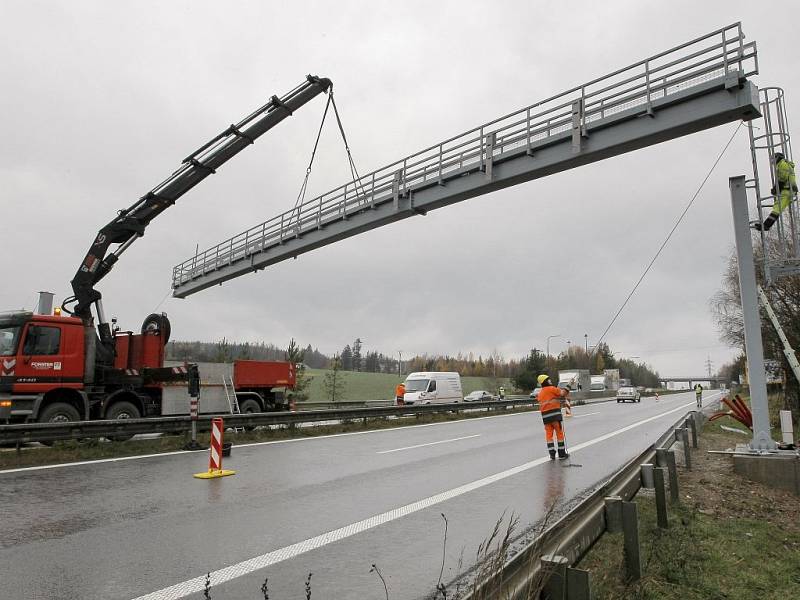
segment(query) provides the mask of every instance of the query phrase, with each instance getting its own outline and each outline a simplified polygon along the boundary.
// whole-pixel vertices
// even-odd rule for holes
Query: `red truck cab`
[[[88,419],[89,404],[84,390],[85,362],[85,327],[81,319],[71,317],[40,315],[29,312],[14,312],[0,314],[0,422],[25,420],[38,415],[53,403],[68,404],[72,409],[70,415]]]

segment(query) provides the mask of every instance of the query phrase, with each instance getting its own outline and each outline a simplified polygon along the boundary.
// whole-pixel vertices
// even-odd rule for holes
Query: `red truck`
[[[110,273],[121,255],[143,234],[148,225],[166,209],[254,141],[319,94],[327,93],[333,83],[327,79],[309,75],[301,84],[280,98],[273,96],[268,103],[226,129],[184,159],[176,171],[99,230],[71,281],[73,295],[62,302],[60,309],[52,310],[52,294],[43,294],[37,311],[0,313],[0,421],[73,421],[98,418],[116,419],[173,414],[188,414],[188,392],[196,393],[203,374],[196,364],[164,364],[165,347],[170,335],[170,324],[165,314],[151,314],[144,321],[140,332],[121,332],[106,316],[97,283]],[[294,386],[294,366],[263,363],[232,366],[227,380],[209,381],[208,391],[199,390],[201,410],[214,413],[215,386],[220,386],[233,406],[241,395],[240,407],[251,411],[284,407],[272,388]]]
[[[282,361],[235,360],[231,363],[197,363],[201,388],[199,399],[199,408],[201,413],[215,413],[231,412],[252,413],[270,411],[288,410],[289,406],[285,391],[294,389],[296,381],[296,367],[293,363]],[[186,396],[185,387],[175,384],[166,386],[164,406],[165,414],[186,414]],[[166,361],[166,366],[179,366],[183,363]]]
[[[114,331],[115,351],[114,368],[86,373],[86,329],[81,319],[73,317],[25,312],[0,313],[0,422],[38,421],[45,422],[131,418],[188,414],[187,379],[197,372],[200,384],[200,410],[207,413],[236,412],[257,412],[287,409],[287,404],[282,390],[293,389],[295,384],[295,365],[289,362],[243,361],[192,364],[164,361],[164,353],[167,336],[165,315],[150,315],[141,333]]]

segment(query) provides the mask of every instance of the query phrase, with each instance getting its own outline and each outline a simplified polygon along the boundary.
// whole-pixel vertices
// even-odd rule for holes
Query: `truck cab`
[[[69,406],[68,415],[88,419],[88,399],[84,391],[85,359],[85,328],[81,319],[56,315],[42,315],[24,311],[0,314],[0,422],[22,421],[35,418],[50,405],[56,403]]]

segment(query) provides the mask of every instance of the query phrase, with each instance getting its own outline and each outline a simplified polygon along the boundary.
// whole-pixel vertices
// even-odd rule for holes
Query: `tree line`
[[[217,342],[185,341],[170,341],[166,349],[168,359],[192,362],[227,362],[240,359],[279,361],[289,360],[305,367],[335,371],[337,380],[340,372],[357,372],[405,374],[421,371],[454,371],[466,376],[489,378],[495,381],[511,378],[518,389],[529,390],[535,388],[538,374],[547,373],[557,380],[558,370],[585,369],[594,374],[603,374],[604,369],[619,369],[621,378],[630,379],[636,386],[659,387],[659,374],[645,363],[615,357],[608,344],[601,344],[588,354],[580,345],[554,356],[548,356],[534,347],[527,357],[506,359],[496,350],[487,356],[459,353],[454,356],[425,354],[409,357],[400,364],[400,358],[377,351],[364,352],[362,339],[358,338],[343,347],[341,351],[328,356],[309,344],[302,349],[293,338],[286,348],[270,343],[231,342],[224,338]],[[333,384],[334,396],[339,382]]]
[[[606,369],[618,369],[620,378],[629,379],[633,385],[656,388],[660,386],[659,373],[643,362],[637,362],[624,358],[616,358],[607,343],[602,343],[589,352],[579,346],[574,346],[556,356],[549,356],[534,347],[518,368],[512,380],[518,389],[531,390],[537,386],[537,377],[541,374],[546,374],[557,380],[558,371],[569,370],[589,370],[592,375],[602,375]]]

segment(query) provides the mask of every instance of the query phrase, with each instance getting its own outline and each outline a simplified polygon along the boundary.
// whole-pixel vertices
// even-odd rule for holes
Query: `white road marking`
[[[374,430],[350,432],[303,438],[236,444],[237,448],[251,447],[275,444],[308,442],[325,439],[349,436],[373,434],[415,428],[462,424],[487,419],[510,418],[530,413],[511,413],[513,414],[496,415],[436,423],[431,423],[415,425],[410,425]],[[69,467],[118,462],[179,455],[206,451],[191,451],[180,450],[176,451],[121,457],[45,465],[0,470],[0,475],[22,472],[35,471]]]
[[[402,451],[406,450],[435,445],[457,441],[467,439],[473,438],[482,436],[480,433],[472,435],[449,439],[432,442],[405,447],[381,451],[378,451],[377,454],[384,454]]]
[[[430,423],[415,425],[409,425],[372,430],[340,433],[309,437],[239,444],[235,444],[235,448],[240,448],[279,444],[305,442],[349,436],[373,434],[416,428],[461,424],[488,419],[509,418],[529,414],[526,412],[480,417],[435,423]],[[72,462],[49,465],[16,468],[4,470],[0,470],[0,475],[22,472],[107,463],[162,457],[201,452],[206,452],[206,450],[192,451],[179,450],[175,451],[122,457]]]
[[[600,414],[600,412],[593,412],[595,413],[590,413],[577,415],[573,415],[572,419],[573,418],[580,418],[595,415]]]
[[[211,586],[218,585],[343,539],[356,535],[360,533],[422,510],[529,470],[550,461],[549,457],[543,457],[420,500],[370,517],[365,519],[302,541],[220,569],[210,573]],[[135,600],[176,600],[203,591],[206,578],[205,574],[133,599]],[[697,402],[693,401],[582,443],[569,447],[572,453],[579,451],[624,433],[637,427],[685,409],[690,406],[695,406]]]

